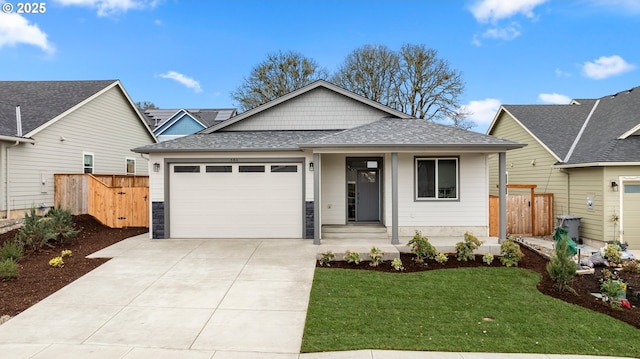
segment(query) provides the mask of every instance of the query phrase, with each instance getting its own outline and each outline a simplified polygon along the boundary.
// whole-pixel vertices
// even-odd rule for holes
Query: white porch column
[[[392,228],[392,235],[391,244],[399,244],[399,235],[398,212],[398,153],[394,151],[391,155],[391,171],[392,169],[391,178],[392,186],[391,190],[392,204],[392,218],[391,222]]]
[[[316,245],[320,245],[321,223],[320,208],[321,210],[320,199],[320,170],[321,172],[320,153],[314,153],[313,155],[314,171],[313,175],[314,179],[313,184],[314,182],[314,236],[313,243]]]
[[[498,188],[499,186],[499,243],[502,243],[506,238],[507,233],[506,232],[506,152],[499,152],[499,167],[498,171],[499,183]]]

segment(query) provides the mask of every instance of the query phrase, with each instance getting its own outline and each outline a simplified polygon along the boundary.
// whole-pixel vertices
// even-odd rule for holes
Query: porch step
[[[373,224],[369,225],[326,225],[322,226],[322,239],[373,239],[388,240],[387,228],[382,225],[378,224]]]

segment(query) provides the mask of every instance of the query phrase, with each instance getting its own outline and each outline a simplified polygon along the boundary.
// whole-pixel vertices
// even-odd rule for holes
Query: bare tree
[[[244,111],[249,110],[307,85],[317,80],[328,78],[328,72],[320,67],[314,60],[292,51],[284,52],[280,52],[267,55],[267,59],[262,62],[253,68],[249,77],[245,79],[243,84],[236,89],[231,95],[234,100],[238,101],[237,105],[240,111]]]
[[[445,60],[438,58],[436,50],[427,48],[423,45],[404,44],[399,53],[402,62],[397,103],[399,110],[422,119],[442,122],[451,121],[454,126],[469,129],[473,124],[465,119],[468,114],[460,110],[458,105],[459,97],[464,92],[464,85],[460,73],[450,69],[448,64]]]
[[[337,85],[372,100],[388,105],[396,92],[397,78],[400,72],[400,67],[399,58],[397,54],[384,45],[366,45],[355,50],[349,54],[332,78],[332,82]]]
[[[135,106],[142,111],[150,109],[157,109],[157,107],[154,103],[147,101],[141,102],[139,101],[135,103]]]

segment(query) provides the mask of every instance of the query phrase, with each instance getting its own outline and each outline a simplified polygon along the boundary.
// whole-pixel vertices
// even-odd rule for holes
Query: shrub
[[[32,208],[29,213],[25,213],[25,222],[16,235],[15,239],[19,241],[32,250],[40,250],[46,246],[53,247],[49,242],[55,239],[56,235],[52,226],[51,221],[43,220],[36,213],[35,208]]]
[[[448,258],[447,254],[443,252],[439,252],[435,257],[435,261],[441,264],[445,264],[448,260]]]
[[[519,246],[513,239],[509,238],[502,243],[500,248],[501,250],[501,255],[500,260],[503,265],[507,267],[517,266],[519,261],[521,260],[524,255],[521,250]]]
[[[550,261],[546,267],[551,279],[555,281],[557,286],[561,290],[566,290],[576,293],[568,284],[571,279],[575,276],[578,264],[572,260],[572,256],[568,251],[568,237],[566,234],[562,234],[561,238],[556,243],[554,254]]]
[[[411,248],[411,253],[415,255],[414,259],[415,263],[424,264],[426,260],[435,258],[437,254],[435,247],[430,243],[428,242],[428,238],[422,236],[421,232],[416,230],[414,237],[406,244]]]
[[[0,278],[5,279],[9,279],[16,278],[18,274],[18,266],[16,262],[14,260],[10,259],[5,259],[0,261]]]
[[[353,263],[357,265],[358,264],[361,262],[361,257],[359,253],[360,252],[353,252],[349,250],[348,249],[345,253],[344,258],[347,263]]]
[[[72,251],[70,250],[62,250],[61,253],[61,257],[71,256],[72,255]]]
[[[620,299],[622,299],[627,289],[627,285],[621,280],[610,279],[606,279],[601,282],[600,289],[603,296],[605,300],[609,302],[609,305],[613,308],[621,308]]]
[[[457,260],[460,261],[474,260],[475,258],[473,251],[479,247],[483,243],[470,233],[466,232],[464,235],[464,242],[458,242],[455,247]]]
[[[622,253],[619,245],[615,243],[610,243],[604,248],[604,252],[603,257],[609,261],[610,263],[619,264],[621,263],[622,255]]]
[[[320,265],[323,266],[325,265],[329,267],[330,266],[330,262],[335,259],[335,255],[331,250],[321,253],[321,256],[319,260]]]
[[[49,261],[49,265],[53,267],[57,267],[60,268],[64,266],[64,262],[62,258],[63,257],[58,256],[53,258]]]
[[[8,241],[4,242],[0,248],[0,260],[10,259],[16,262],[18,262],[23,255],[24,250],[24,246],[21,242],[16,240],[11,240],[13,241]]]
[[[394,258],[392,261],[391,265],[396,271],[400,271],[404,270],[404,267],[401,259],[399,258]]]
[[[66,239],[73,237],[80,232],[73,227],[72,216],[70,209],[59,209],[52,209],[47,213],[46,217],[51,223],[51,230],[55,233],[56,238],[55,239],[61,243],[64,243]]]
[[[374,246],[375,247],[372,247],[369,254],[370,256],[370,266],[375,267],[384,262],[383,258],[384,254],[384,252],[378,248]]]
[[[493,262],[494,258],[494,255],[490,253],[485,253],[487,254],[483,255],[482,260],[485,264],[489,265]]]
[[[636,260],[629,260],[624,262],[623,262],[622,266],[624,271],[630,273],[636,273],[640,272],[640,263]]]

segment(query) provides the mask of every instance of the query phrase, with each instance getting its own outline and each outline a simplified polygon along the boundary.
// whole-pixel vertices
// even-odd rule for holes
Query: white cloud
[[[507,27],[501,28],[495,28],[489,29],[483,33],[482,37],[487,38],[507,40],[512,40],[516,38],[520,35],[520,27],[518,23],[513,23],[512,25]]]
[[[555,73],[557,77],[571,77],[571,73],[567,72],[564,71],[558,68],[558,69],[555,70]]]
[[[637,0],[590,0],[589,3],[607,11],[625,14],[640,14],[640,2]]]
[[[571,100],[571,98],[565,95],[554,93],[549,94],[547,93],[542,93],[538,95],[540,102],[551,104],[569,104]]]
[[[48,41],[46,33],[41,30],[36,24],[31,24],[27,19],[20,15],[15,13],[6,14],[8,13],[0,12],[0,48],[7,46],[14,46],[21,43],[36,46],[48,53],[56,52],[54,46]]]
[[[148,7],[154,7],[157,3],[157,1],[141,0],[54,0],[64,6],[82,6],[97,9],[97,14],[102,17],[109,16],[135,9],[140,9]]]
[[[173,71],[169,71],[166,73],[158,75],[161,77],[174,80],[183,85],[194,90],[196,92],[202,92],[202,89],[198,81],[177,72]]]
[[[482,100],[477,100],[471,101],[467,104],[462,106],[460,110],[470,113],[467,118],[477,124],[482,125],[480,126],[490,124],[493,120],[501,104],[500,100],[491,98],[489,98]]]
[[[617,55],[611,56],[603,56],[591,62],[584,63],[583,68],[583,73],[586,77],[594,79],[603,79],[621,74],[633,70],[636,66],[628,63],[621,57]]]
[[[533,9],[537,6],[544,3],[549,0],[479,0],[469,8],[476,20],[483,23],[494,22],[520,14],[530,18],[534,17]]]

